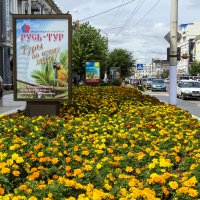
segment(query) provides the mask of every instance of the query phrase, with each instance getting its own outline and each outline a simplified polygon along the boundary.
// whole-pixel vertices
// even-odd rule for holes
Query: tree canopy
[[[197,76],[200,72],[200,62],[195,61],[189,68],[189,74],[192,76]]]
[[[86,61],[89,60],[98,60],[101,62],[101,66],[104,65],[106,57],[108,53],[108,45],[107,38],[101,35],[99,30],[93,27],[88,23],[84,23],[80,25],[78,29],[76,29],[73,35],[72,44],[72,68],[75,73],[80,74],[78,75],[84,74],[84,66]]]
[[[109,53],[108,60],[109,67],[120,67],[121,71],[121,76],[122,78],[125,77],[132,75],[134,67],[135,67],[135,61],[131,52],[125,49],[119,48],[121,49],[115,49]]]

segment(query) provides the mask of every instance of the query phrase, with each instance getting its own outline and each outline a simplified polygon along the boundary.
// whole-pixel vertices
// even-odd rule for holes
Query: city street
[[[200,100],[196,99],[190,99],[186,100],[178,99],[177,97],[177,107],[181,108],[182,109],[187,110],[193,115],[199,118],[200,118]],[[149,95],[154,96],[160,100],[161,101],[167,103],[169,103],[169,95],[168,91],[166,92],[153,92],[150,90],[148,90],[144,92],[144,94],[148,94]]]

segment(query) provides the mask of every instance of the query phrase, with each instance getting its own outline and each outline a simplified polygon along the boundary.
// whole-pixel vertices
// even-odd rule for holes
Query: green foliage
[[[52,65],[46,64],[42,64],[41,66],[41,70],[34,70],[31,75],[32,78],[34,78],[36,83],[39,84],[48,86],[49,85],[54,85],[55,81],[55,79],[53,75],[54,73],[53,74],[53,69]]]
[[[164,79],[169,77],[169,69],[165,70],[164,70],[161,75],[162,78]]]
[[[61,52],[59,56],[59,61],[62,65],[63,67],[67,69],[68,67],[68,51],[66,50],[62,52]]]
[[[200,74],[200,62],[195,61],[190,67],[189,70],[189,74],[192,76],[197,76],[198,74],[199,72]]]
[[[105,60],[108,53],[108,47],[107,38],[102,36],[101,37],[100,30],[99,30],[93,27],[87,23],[83,23],[85,24],[81,24],[79,28],[75,31],[73,36],[72,43],[73,48],[72,51],[73,51],[72,56],[72,67],[73,71],[79,74],[84,74],[85,67],[84,65],[86,60],[100,60],[101,62],[101,66],[104,65]]]
[[[131,52],[125,49],[114,49],[113,51],[109,53],[108,61],[109,65],[109,67],[120,67],[121,69],[121,76],[122,78],[125,77],[132,75],[133,70],[135,66],[135,61]]]

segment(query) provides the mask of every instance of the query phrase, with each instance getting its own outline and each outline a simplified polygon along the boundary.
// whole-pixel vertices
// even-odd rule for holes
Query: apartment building
[[[3,79],[4,83],[4,85],[11,86],[12,82],[12,68],[13,48],[13,44],[12,15],[15,14],[62,14],[61,10],[58,7],[53,0],[1,0],[0,3],[0,75]]]
[[[200,21],[199,21],[192,23],[182,24],[180,25],[178,30],[181,35],[181,38],[177,45],[179,46],[181,50],[180,55],[181,53],[181,58],[179,62],[178,60],[177,67],[177,71],[178,75],[184,75],[188,74],[189,68],[189,67],[194,61],[195,60],[200,60],[200,54],[199,56],[200,48],[200,44],[199,40],[200,34]]]

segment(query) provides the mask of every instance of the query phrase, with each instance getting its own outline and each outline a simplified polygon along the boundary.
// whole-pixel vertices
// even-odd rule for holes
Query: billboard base
[[[27,114],[30,118],[31,117],[48,115],[49,116],[54,115],[58,115],[59,113],[59,102],[55,102],[49,101],[51,102],[43,101],[44,102],[40,101],[27,101],[27,106],[26,110]]]

